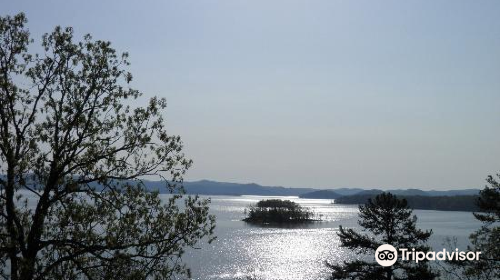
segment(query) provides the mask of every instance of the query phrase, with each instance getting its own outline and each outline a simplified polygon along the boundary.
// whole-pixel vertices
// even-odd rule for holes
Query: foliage
[[[471,245],[467,250],[482,252],[478,261],[459,261],[449,262],[442,267],[452,279],[482,279],[487,280],[500,279],[500,184],[491,174],[486,180],[489,185],[484,188],[480,193],[477,203],[480,210],[473,215],[484,224],[475,232],[470,237]],[[500,173],[496,176],[500,179]]]
[[[261,200],[255,205],[249,207],[248,217],[243,220],[249,222],[266,224],[267,223],[291,223],[313,221],[313,213],[309,209],[302,207],[298,204],[289,200],[272,199],[268,200]]]
[[[208,201],[174,194],[164,204],[156,192],[147,192],[140,179],[147,175],[161,176],[172,194],[181,189],[182,177],[192,163],[182,155],[182,143],[179,137],[167,133],[162,116],[166,103],[164,99],[151,98],[145,107],[132,107],[125,104],[141,104],[140,92],[128,87],[133,76],[122,68],[128,65],[127,54],[118,55],[109,42],[94,40],[87,34],[81,42],[74,42],[73,29],[57,27],[51,33],[43,35],[42,54],[32,55],[27,50],[32,41],[25,25],[27,21],[24,15],[0,17],[0,174],[5,174],[0,180],[0,279],[169,279],[176,275],[188,275],[189,271],[181,259],[183,252],[203,238],[213,235],[214,218],[208,214]]]
[[[480,193],[478,204],[481,212],[473,214],[476,218],[484,224],[480,229],[470,236],[472,246],[471,250],[481,251],[483,255],[479,262],[473,263],[472,269],[468,271],[469,273],[486,275],[486,279],[500,279],[500,183],[491,175],[487,177],[487,182],[490,186],[486,186]],[[500,178],[500,174],[496,174],[498,178]]]
[[[366,261],[374,258],[374,253],[381,244],[390,244],[396,248],[414,248],[418,251],[428,252],[430,248],[425,245],[433,231],[423,231],[415,227],[417,219],[409,208],[405,199],[400,199],[389,193],[382,193],[371,199],[364,205],[359,205],[359,224],[365,233],[358,232],[353,229],[346,229],[340,225],[338,236],[340,236],[341,246],[352,250],[358,254],[365,255],[365,259],[351,261],[340,264],[326,264],[333,270],[331,279],[373,280],[378,279],[433,279],[437,276],[425,262],[420,262],[416,265],[412,263],[400,261],[389,267],[383,267],[372,261]]]

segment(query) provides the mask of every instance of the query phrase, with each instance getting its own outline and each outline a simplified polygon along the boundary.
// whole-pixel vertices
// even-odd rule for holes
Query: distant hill
[[[405,198],[408,202],[409,207],[416,209],[431,210],[454,211],[477,211],[479,210],[475,203],[478,197],[477,195],[467,195],[445,196],[402,195],[395,194],[401,198]],[[336,204],[363,204],[367,202],[369,198],[375,197],[378,193],[368,191],[368,193],[363,192],[355,195],[340,197],[333,202]]]
[[[457,190],[439,191],[432,190],[430,191],[426,191],[427,194],[431,196],[447,196],[466,195],[479,195],[479,189],[465,189],[461,190]]]
[[[366,195],[377,194],[384,191],[377,189],[345,188],[324,189],[312,188],[295,188],[276,186],[264,186],[253,183],[241,184],[243,183],[235,183],[219,182],[207,180],[190,182],[184,182],[184,187],[187,193],[191,194],[210,195],[251,195],[274,196],[300,196],[306,198],[318,198],[335,199],[335,195],[328,192],[336,193],[340,196],[360,195]],[[417,189],[396,189],[389,192],[397,195],[412,196],[418,195],[423,196],[445,196],[468,195],[478,195],[479,189],[452,190],[446,191],[425,191]],[[149,189],[155,189],[165,193],[164,182],[152,181],[145,180],[146,187]]]
[[[400,196],[452,196],[467,195],[465,196],[472,195],[478,195],[480,190],[478,189],[451,190],[441,191],[429,190],[431,191],[426,191],[418,189],[396,189],[394,190],[386,190],[386,192],[390,192],[393,194]],[[359,192],[350,195],[375,195],[384,192],[383,190],[375,189],[370,189],[368,190],[363,190]]]
[[[358,188],[336,188],[334,189],[330,189],[330,190],[335,192],[343,196],[352,195],[358,193],[362,191],[364,191],[364,189]]]
[[[468,195],[478,195],[479,193],[479,189],[473,189],[455,190],[437,191],[435,190],[425,191],[418,189],[407,189],[405,190],[401,189],[397,189],[393,190],[387,190],[396,195],[415,196],[447,196]]]
[[[381,190],[375,189],[372,189],[368,190],[364,190],[358,193],[349,196],[364,196],[371,197],[372,195],[374,196],[378,194],[383,193],[383,191]],[[392,191],[391,192],[392,194]]]
[[[300,196],[306,198],[318,198],[335,199],[341,196],[362,195],[370,195],[384,192],[380,189],[342,188],[324,189],[303,187],[305,188],[296,188],[277,186],[264,186],[253,183],[242,184],[238,183],[219,182],[207,180],[200,180],[202,181],[184,182],[184,187],[187,193],[191,194],[210,195],[251,195],[274,196]],[[444,191],[425,191],[418,189],[395,189],[389,191],[394,194],[405,196],[446,196],[469,195],[479,195],[479,189],[450,190]],[[148,190],[157,190],[163,193],[168,193],[164,181],[156,181],[142,180]],[[97,189],[102,188],[96,183],[89,184]],[[0,179],[5,178],[5,175],[0,175]]]
[[[314,191],[299,195],[300,198],[304,198],[321,199],[336,199],[342,196],[336,192],[329,190],[320,190],[318,191]]]
[[[317,191],[317,189],[309,188],[291,188],[276,186],[263,186],[253,183],[246,184],[234,183],[220,182],[205,180],[189,182],[183,182],[185,191],[189,194],[212,195],[251,195],[274,196],[298,196],[302,194]],[[160,192],[165,192],[164,183],[153,181],[144,181],[147,188],[150,189],[160,190]]]
[[[210,195],[253,195],[276,196],[298,196],[308,192],[315,191],[315,189],[309,188],[289,188],[277,186],[263,186],[253,183],[248,184],[228,183],[224,183],[205,180],[194,182],[187,182],[183,185],[187,193],[192,193]]]

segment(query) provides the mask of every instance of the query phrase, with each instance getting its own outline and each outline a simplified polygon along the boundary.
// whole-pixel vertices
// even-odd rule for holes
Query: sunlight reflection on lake
[[[210,245],[201,245],[200,249],[188,251],[184,259],[192,269],[193,279],[206,280],[227,280],[246,279],[250,278],[260,280],[301,280],[326,279],[329,271],[324,261],[335,263],[358,258],[353,252],[339,247],[339,239],[337,235],[339,225],[350,227],[358,227],[357,223],[358,205],[334,205],[331,200],[315,199],[300,199],[296,197],[229,196],[212,196],[211,212],[217,216],[216,240]],[[251,225],[241,221],[245,216],[244,212],[246,207],[261,200],[272,198],[289,199],[309,208],[319,215],[323,221],[306,224],[284,227]],[[430,244],[436,248],[442,248],[443,237],[456,235],[464,248],[467,241],[467,236],[479,226],[470,213],[466,212],[452,212],[421,210],[416,210],[415,214],[419,217],[419,227],[426,229],[432,228],[434,232]]]

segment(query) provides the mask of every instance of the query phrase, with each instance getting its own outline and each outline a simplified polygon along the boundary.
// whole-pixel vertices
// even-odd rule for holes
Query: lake
[[[327,278],[329,270],[325,265],[325,261],[333,263],[359,258],[350,251],[339,247],[339,239],[337,235],[339,225],[350,227],[358,227],[357,223],[358,205],[334,205],[331,200],[315,199],[302,199],[295,197],[233,196],[211,196],[211,213],[217,216],[216,239],[212,244],[200,244],[199,248],[187,252],[184,259],[192,269],[192,279],[207,280],[232,280],[252,278],[270,280],[302,280],[323,279]],[[311,209],[325,221],[310,224],[285,228],[281,227],[266,227],[251,225],[241,221],[245,216],[245,208],[261,200],[270,198],[289,199]],[[446,237],[456,237],[459,249],[464,249],[468,244],[468,236],[481,225],[470,212],[415,210],[418,220],[418,226],[422,229],[433,229],[433,234],[429,243],[436,250],[443,250],[443,242]]]

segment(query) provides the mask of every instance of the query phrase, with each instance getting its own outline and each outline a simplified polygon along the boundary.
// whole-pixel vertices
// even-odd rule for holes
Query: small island
[[[313,218],[315,214],[307,208],[303,207],[296,203],[289,200],[270,199],[268,200],[261,200],[255,205],[249,206],[248,215],[243,221],[251,223],[266,224],[301,223],[319,221],[319,220]]]

